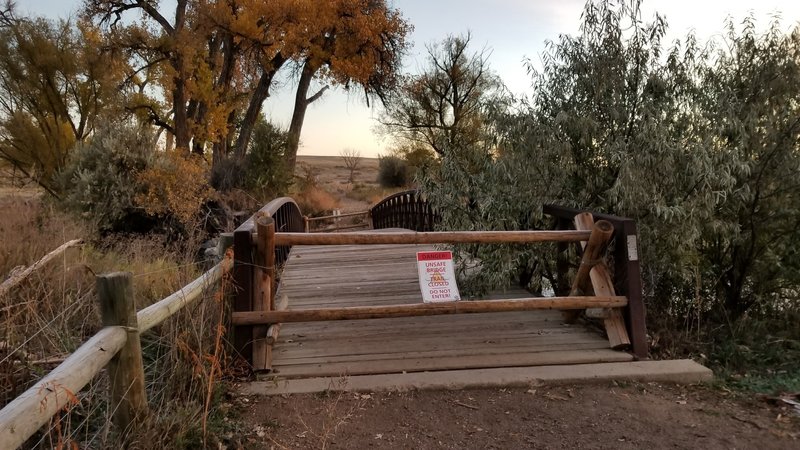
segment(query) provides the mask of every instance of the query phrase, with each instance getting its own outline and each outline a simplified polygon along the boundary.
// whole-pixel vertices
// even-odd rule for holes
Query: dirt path
[[[247,434],[244,447],[269,449],[294,448],[324,448],[337,449],[370,448],[458,449],[471,448],[504,449],[531,448],[742,448],[781,449],[800,448],[800,419],[790,412],[755,399],[738,398],[725,392],[703,387],[685,387],[650,383],[625,385],[613,384],[589,386],[533,386],[529,389],[507,389],[366,394],[344,393],[243,398],[236,399]]]

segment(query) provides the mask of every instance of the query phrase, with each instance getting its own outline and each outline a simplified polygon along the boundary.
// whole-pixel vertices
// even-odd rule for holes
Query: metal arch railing
[[[424,196],[417,190],[409,190],[394,194],[384,199],[371,208],[372,229],[402,228],[420,232],[433,231],[435,226],[441,219]]]
[[[297,203],[291,197],[281,197],[271,201],[238,227],[235,232],[246,232],[255,233],[255,217],[262,214],[272,217],[275,222],[275,232],[305,232],[305,223],[303,215]],[[290,249],[290,247],[276,247],[275,257],[277,266],[281,266],[287,260]]]
[[[272,201],[261,210],[274,219],[276,232],[305,232],[305,221],[299,207],[294,200],[288,197],[283,197]],[[288,258],[291,247],[285,246],[280,246],[275,248],[275,261],[278,266],[282,266]]]

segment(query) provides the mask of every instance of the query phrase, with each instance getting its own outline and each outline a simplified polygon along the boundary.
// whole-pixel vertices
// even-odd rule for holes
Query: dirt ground
[[[292,448],[470,449],[567,448],[611,449],[623,448],[782,449],[800,448],[800,418],[787,407],[779,407],[757,398],[746,398],[720,390],[702,386],[612,383],[597,385],[562,386],[532,386],[527,389],[492,389],[453,391],[422,391],[398,393],[333,393],[268,397],[235,398],[247,434],[243,443],[245,448],[277,449]]]

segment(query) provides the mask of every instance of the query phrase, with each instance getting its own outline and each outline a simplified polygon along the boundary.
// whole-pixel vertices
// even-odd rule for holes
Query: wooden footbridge
[[[552,230],[463,232],[433,232],[438,216],[418,193],[411,191],[392,195],[369,210],[371,230],[345,233],[308,233],[309,222],[289,197],[272,201],[233,233],[233,264],[227,255],[213,268],[176,293],[136,312],[131,272],[97,276],[97,294],[104,327],[35,384],[0,410],[0,448],[17,448],[60,411],[75,405],[76,394],[105,368],[109,376],[110,406],[119,431],[148,412],[139,334],[162,323],[189,304],[200,300],[230,273],[236,286],[230,319],[233,349],[263,381],[247,384],[244,392],[269,394],[343,389],[368,390],[510,384],[542,380],[571,380],[607,378],[641,378],[693,382],[711,378],[711,371],[691,361],[645,361],[648,355],[635,226],[633,220],[552,206],[543,209],[553,220]],[[492,294],[488,298],[444,303],[422,303],[414,255],[435,245],[455,243],[557,245],[554,297],[534,297],[519,288]],[[579,317],[587,317],[600,326],[592,327]],[[580,256],[569,259],[571,244]],[[222,239],[220,254],[228,247]]]
[[[385,199],[370,210],[371,230],[345,233],[309,233],[301,212],[292,200],[284,197],[269,204],[234,232],[234,280],[239,289],[234,304],[235,347],[265,382],[258,389],[270,392],[290,392],[330,387],[343,377],[376,376],[393,386],[400,386],[415,373],[452,375],[454,371],[631,362],[648,358],[637,249],[635,223],[629,219],[550,206],[543,211],[553,218],[553,230],[493,232],[433,232],[438,216],[418,193],[410,190]],[[452,243],[521,243],[558,245],[556,297],[535,297],[520,288],[495,293],[484,299],[434,304],[423,304],[417,275],[416,252]],[[574,261],[568,261],[568,245],[578,246],[580,256]],[[595,320],[596,328],[577,318],[581,315]]]

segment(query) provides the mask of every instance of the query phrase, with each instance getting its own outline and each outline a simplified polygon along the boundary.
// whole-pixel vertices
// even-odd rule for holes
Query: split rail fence
[[[114,412],[113,421],[118,430],[126,430],[131,422],[146,412],[148,408],[144,384],[144,375],[140,339],[140,334],[157,326],[188,305],[203,297],[208,288],[219,282],[232,265],[230,258],[224,258],[220,263],[175,293],[137,312],[135,308],[132,273],[122,272],[100,275],[96,279],[96,289],[102,321],[104,327],[76,350],[59,365],[31,387],[0,410],[0,449],[15,449],[22,445],[61,410],[73,404],[77,393],[82,389],[105,368],[108,374],[110,383],[110,404]],[[218,249],[222,255],[230,241],[222,240]]]

